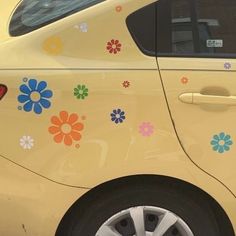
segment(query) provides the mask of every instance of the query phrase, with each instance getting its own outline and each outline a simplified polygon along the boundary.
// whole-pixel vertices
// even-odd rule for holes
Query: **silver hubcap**
[[[109,219],[101,226],[95,236],[194,236],[192,232],[186,223],[179,217],[173,213],[167,210],[161,208],[149,206],[141,206],[137,207],[134,207],[120,212],[113,216]]]

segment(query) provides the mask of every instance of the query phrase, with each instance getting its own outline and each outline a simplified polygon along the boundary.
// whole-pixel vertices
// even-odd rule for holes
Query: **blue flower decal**
[[[117,124],[122,123],[124,122],[122,121],[124,121],[126,117],[125,116],[125,112],[120,109],[115,109],[117,110],[112,110],[114,111],[110,114],[111,116],[111,120]]]
[[[33,110],[36,114],[41,114],[43,109],[43,108],[47,109],[51,106],[51,102],[48,100],[53,96],[53,92],[50,90],[46,89],[48,84],[44,81],[43,81],[38,82],[37,80],[33,79],[29,79],[28,81],[28,85],[24,84],[20,86],[20,90],[22,94],[18,95],[18,100],[20,103],[24,103],[23,110],[27,112],[29,112]]]
[[[224,153],[225,151],[229,151],[230,149],[230,147],[233,143],[230,135],[227,134],[227,135],[223,132],[218,135],[214,135],[212,140],[211,143],[212,147],[213,145],[213,150],[219,153]]]

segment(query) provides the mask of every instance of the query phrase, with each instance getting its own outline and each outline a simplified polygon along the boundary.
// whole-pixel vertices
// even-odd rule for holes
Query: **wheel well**
[[[111,191],[115,188],[118,188],[122,186],[127,185],[133,186],[137,184],[140,185],[145,185],[145,183],[153,184],[157,186],[160,185],[167,185],[173,188],[181,189],[182,192],[193,195],[196,197],[199,197],[211,207],[218,223],[221,227],[221,235],[229,236],[233,236],[235,235],[232,224],[229,218],[222,207],[220,206],[218,202],[214,199],[207,193],[196,186],[182,180],[176,179],[171,177],[154,175],[137,175],[133,176],[124,177],[120,178],[109,181],[97,186],[89,191],[76,201],[70,208],[63,217],[58,227],[56,232],[56,236],[62,236],[66,235],[67,230],[71,227],[71,222],[76,212],[81,212],[85,211],[87,206],[89,206],[89,203],[96,199],[96,195],[101,195],[107,192]]]

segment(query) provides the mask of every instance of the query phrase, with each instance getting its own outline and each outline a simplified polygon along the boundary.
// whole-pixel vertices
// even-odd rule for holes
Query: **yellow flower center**
[[[62,132],[65,134],[67,134],[71,133],[72,129],[71,125],[66,123],[62,125],[61,128]]]
[[[30,99],[34,102],[38,102],[41,98],[41,96],[39,92],[35,91],[30,94]]]

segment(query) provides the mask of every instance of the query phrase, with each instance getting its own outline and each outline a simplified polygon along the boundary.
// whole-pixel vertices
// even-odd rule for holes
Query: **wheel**
[[[211,208],[205,199],[197,195],[193,192],[179,189],[178,186],[161,184],[156,185],[152,183],[146,184],[139,184],[124,186],[118,186],[105,192],[100,193],[93,197],[86,206],[81,207],[71,216],[70,229],[62,234],[65,236],[222,236],[214,214]]]

